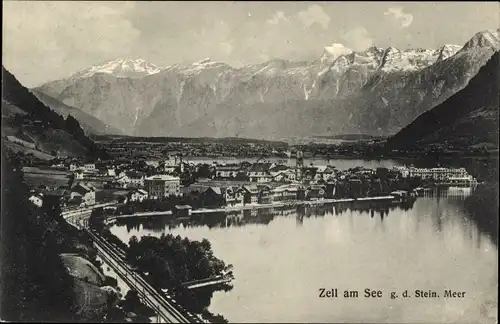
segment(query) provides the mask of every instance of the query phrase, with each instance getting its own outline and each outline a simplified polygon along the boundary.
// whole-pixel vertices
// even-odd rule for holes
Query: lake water
[[[221,314],[231,322],[341,322],[440,323],[496,323],[498,248],[487,234],[481,232],[466,211],[464,200],[474,192],[469,190],[449,189],[418,198],[413,205],[405,208],[362,203],[251,212],[247,211],[231,215],[217,214],[198,216],[190,222],[176,223],[166,218],[155,218],[128,221],[114,225],[111,231],[127,243],[131,236],[153,235],[158,237],[163,233],[171,233],[198,240],[206,238],[211,242],[215,255],[226,262],[234,265],[234,288],[228,292],[215,292],[209,310]],[[359,290],[359,298],[319,298],[319,288],[337,288],[340,295],[345,290]],[[436,291],[440,297],[431,299],[414,298],[415,289]],[[464,299],[443,298],[445,288],[465,293]],[[383,290],[383,298],[364,298],[365,288]],[[394,291],[400,296],[407,289],[411,297],[391,299],[389,294]]]

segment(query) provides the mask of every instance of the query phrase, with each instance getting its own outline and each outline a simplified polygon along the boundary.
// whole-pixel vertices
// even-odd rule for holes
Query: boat
[[[402,190],[397,190],[399,191],[394,191],[389,194],[394,197],[394,202],[408,202],[412,200],[416,199],[416,195],[414,193]]]

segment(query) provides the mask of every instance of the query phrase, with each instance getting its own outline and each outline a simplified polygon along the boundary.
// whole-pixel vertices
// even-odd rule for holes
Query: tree
[[[41,209],[35,209],[32,204],[27,203],[29,191],[23,181],[20,161],[11,159],[2,148],[2,207],[1,246],[0,260],[2,285],[0,300],[2,313],[2,319],[12,321],[75,321],[73,283],[58,254],[62,250],[64,242],[60,243],[59,236],[62,235],[58,221],[50,217]]]
[[[104,215],[103,208],[101,207],[93,210],[89,218],[89,224],[90,228],[95,230],[98,232],[102,232],[105,227],[104,220]]]

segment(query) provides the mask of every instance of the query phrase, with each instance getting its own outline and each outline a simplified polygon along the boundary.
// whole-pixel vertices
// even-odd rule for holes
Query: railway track
[[[125,252],[115,245],[107,241],[91,230],[87,230],[93,239],[100,254],[111,267],[115,268],[116,273],[120,275],[124,281],[139,292],[148,305],[157,311],[162,319],[168,323],[203,323],[200,319],[186,310],[181,306],[171,297],[158,290],[154,289],[139,273],[135,272],[125,260]]]

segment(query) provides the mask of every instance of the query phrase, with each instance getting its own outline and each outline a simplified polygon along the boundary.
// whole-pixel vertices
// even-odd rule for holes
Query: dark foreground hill
[[[500,86],[499,72],[500,66],[500,52],[496,52],[491,58],[470,81],[466,87],[452,96],[442,103],[418,117],[409,125],[388,140],[387,144],[391,148],[402,148],[406,149],[418,146],[433,145],[444,147],[451,147],[461,150],[473,148],[483,148],[489,150],[498,150],[498,118]]]
[[[77,120],[73,116],[69,115],[65,118],[44,105],[7,70],[2,66],[2,136],[4,144],[16,150],[26,153],[40,153],[48,156],[55,155],[105,157],[107,153],[87,136]]]

